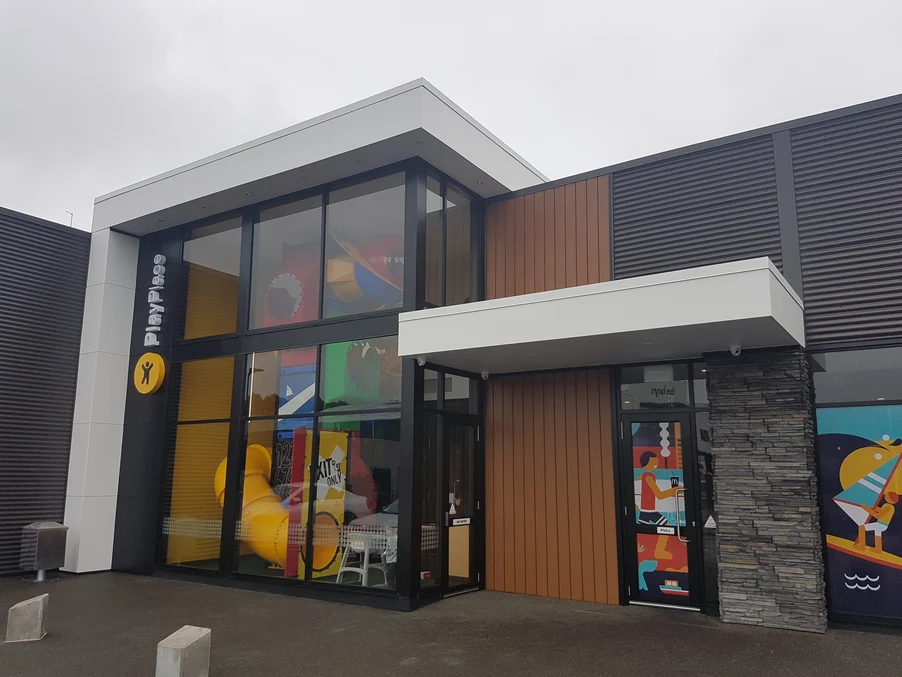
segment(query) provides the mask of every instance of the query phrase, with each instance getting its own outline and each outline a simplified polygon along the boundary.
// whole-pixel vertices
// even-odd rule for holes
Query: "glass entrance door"
[[[480,583],[478,537],[481,532],[481,506],[482,502],[480,490],[478,426],[463,419],[446,415],[443,427],[443,477],[441,498],[444,511],[443,548],[444,553],[443,590],[449,592],[478,587]]]
[[[697,515],[697,482],[696,460],[692,445],[689,414],[661,414],[622,415],[621,465],[624,475],[625,556],[630,602],[699,608],[701,596],[699,547],[701,543],[701,530]]]

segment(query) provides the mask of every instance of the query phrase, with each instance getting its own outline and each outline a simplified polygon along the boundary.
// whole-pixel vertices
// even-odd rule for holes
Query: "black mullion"
[[[443,594],[448,591],[448,584],[449,580],[447,563],[448,559],[449,529],[447,510],[446,506],[448,491],[449,468],[445,440],[446,435],[445,416],[440,414],[437,418],[437,440],[436,459],[437,475],[436,482],[439,488],[436,493],[438,530],[438,554],[437,561],[439,569],[439,585]],[[453,423],[449,422],[448,431]]]
[[[314,556],[314,536],[313,531],[315,515],[315,505],[317,497],[316,485],[318,468],[319,444],[319,430],[318,419],[314,418],[312,424],[311,453],[309,461],[308,502],[308,511],[305,536],[305,547],[302,551],[304,562],[304,581],[312,581]],[[316,353],[314,412],[319,408],[320,394],[322,383],[322,363],[325,353],[324,346],[317,346]],[[351,469],[349,464],[347,471],[348,475]]]
[[[326,269],[327,265],[326,256],[327,216],[330,192],[323,192],[321,199],[321,240],[320,263],[320,284],[318,304],[318,312],[317,319],[322,319],[324,313],[327,284],[327,278]]]
[[[440,183],[440,190],[442,203],[441,216],[442,223],[441,234],[441,307],[447,306],[447,181],[443,180]]]
[[[403,279],[404,294],[402,311],[420,310],[425,304],[425,258],[421,255],[425,252],[426,234],[426,174],[416,168],[412,168],[407,171],[405,181],[404,246],[404,257],[405,261]]]
[[[445,390],[445,382],[446,376],[444,372],[436,372],[437,393],[436,394],[436,406],[440,411],[444,410]]]
[[[191,425],[211,424],[216,423],[230,423],[232,419],[228,418],[220,418],[218,419],[204,419],[194,420],[176,421],[176,426]]]
[[[254,224],[257,219],[257,213],[255,209],[248,209],[243,213],[242,218],[241,245],[239,271],[239,289],[237,315],[238,319],[237,335],[242,336],[247,330],[249,325],[252,266],[254,235]]]
[[[398,550],[396,583],[398,596],[409,598],[415,596],[419,589],[419,573],[421,569],[422,505],[422,487],[418,479],[422,474],[423,400],[423,369],[412,359],[404,358],[402,369],[402,404],[400,445],[401,449],[399,468]]]
[[[371,415],[375,416],[381,414],[400,414],[403,408],[399,405],[384,409],[372,409],[338,410],[328,409],[316,412],[300,413],[280,415],[258,415],[247,417],[248,421],[267,420],[303,419],[310,418],[337,417],[343,417],[352,415],[364,417]]]
[[[815,398],[815,409],[832,408],[861,407],[876,406],[889,406],[902,404],[902,399],[889,399],[877,401],[875,400],[860,401],[828,402],[817,402]]]
[[[248,353],[312,347],[316,345],[384,337],[398,335],[398,308],[349,317],[332,318],[281,328],[250,331],[243,336],[223,336],[210,340],[201,340],[174,346],[171,361],[175,363]]]
[[[243,492],[242,476],[246,455],[246,445],[244,441],[244,433],[243,416],[245,408],[247,377],[247,356],[237,356],[234,363],[229,442],[227,457],[225,495],[223,505],[220,547],[219,571],[221,575],[229,575],[237,565],[238,541],[236,534],[236,527],[241,507],[241,496]]]

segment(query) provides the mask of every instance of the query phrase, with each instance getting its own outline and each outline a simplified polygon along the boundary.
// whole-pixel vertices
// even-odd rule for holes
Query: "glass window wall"
[[[261,211],[259,222],[254,227],[254,241],[251,286],[251,328],[274,327],[300,323],[318,319],[319,313],[321,269],[322,197],[316,197]]]
[[[671,408],[684,408],[689,406],[688,364],[683,363],[651,365],[621,368],[621,384],[620,388],[621,408],[625,411],[666,409]]]
[[[426,279],[425,302],[430,307],[468,303],[477,299],[477,291],[472,228],[472,207],[470,199],[465,193],[448,182],[442,182],[431,176],[427,178],[426,210],[425,275]]]
[[[831,613],[897,623],[902,619],[902,597],[898,564],[902,559],[902,531],[894,530],[893,516],[898,510],[902,488],[902,347],[815,354],[811,356],[815,387],[817,436],[818,488],[822,516],[821,523],[827,546],[825,550],[826,578]],[[854,572],[861,585],[850,585],[850,572]]]
[[[467,303],[476,300],[476,293],[471,234],[472,230],[471,217],[471,202],[466,195],[449,185],[446,196],[445,291],[444,305],[453,305]]]
[[[183,251],[183,281],[182,286],[184,297],[180,305],[181,314],[182,339],[192,339],[234,333],[237,329],[240,260],[241,256],[241,218],[235,218],[227,221],[194,229],[185,240]]]
[[[889,401],[902,401],[902,348],[883,348],[870,350],[860,350],[815,354],[811,356],[814,375],[815,394],[818,404],[835,403],[873,403]]]
[[[430,175],[427,179],[426,212],[425,271],[426,280],[425,299],[427,306],[443,306],[443,286],[442,282],[443,268],[443,201],[441,183]]]
[[[174,368],[174,408],[177,413],[177,421],[169,437],[167,462],[165,473],[162,529],[164,564],[218,570],[219,563],[224,491],[224,468],[229,446],[230,426],[230,401],[234,371],[234,358],[229,357],[184,363]]]
[[[338,317],[400,307],[403,299],[405,175],[400,173],[331,192],[328,197],[326,235],[326,276],[325,317]]]
[[[401,360],[398,354],[397,337],[384,337],[324,345],[322,361],[322,409],[332,410],[337,409],[353,410],[375,407],[396,406],[400,404],[401,390]]]

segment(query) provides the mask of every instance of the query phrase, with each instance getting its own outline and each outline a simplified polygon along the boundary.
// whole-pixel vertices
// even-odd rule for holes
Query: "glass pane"
[[[426,214],[425,272],[426,278],[425,300],[427,305],[436,306],[441,306],[443,302],[442,293],[442,262],[443,240],[443,221],[441,187],[438,181],[431,177],[427,177]]]
[[[321,197],[305,200],[262,211],[259,223],[255,224],[251,288],[251,315],[250,326],[254,328],[279,326],[299,323],[318,319],[319,303],[322,215]]]
[[[196,421],[216,419],[229,419],[231,414],[232,387],[234,375],[234,357],[226,357],[182,363],[176,366],[176,386],[172,396],[178,404],[178,421]]]
[[[467,425],[456,425],[445,420],[445,446],[444,453],[447,458],[449,483],[446,489],[448,493],[445,507],[448,513],[448,550],[447,559],[449,587],[473,583],[475,578],[472,566],[474,526],[471,522],[475,514],[475,428]]]
[[[680,408],[689,406],[688,366],[684,364],[674,364],[672,365],[650,365],[642,367],[629,367],[621,369],[621,405],[624,410],[649,410],[665,408]]]
[[[888,400],[902,400],[902,348],[886,348],[880,349],[814,354],[812,359],[816,400],[818,404],[848,402],[880,402]]]
[[[309,494],[309,462],[312,446],[312,418],[248,420],[245,469],[241,481],[242,511],[236,529],[239,551],[237,570],[243,573],[290,578],[303,579],[305,574],[305,560],[304,556]]]
[[[432,370],[424,370],[424,401],[426,405],[434,408],[437,407],[438,397],[438,391],[441,380],[440,374]]]
[[[450,305],[467,303],[475,299],[472,258],[471,231],[471,202],[466,196],[449,186],[446,197],[446,254],[445,305]]]
[[[327,261],[327,291],[325,301],[325,317],[334,317],[399,307],[402,301],[404,254],[403,238],[405,185],[405,175],[400,173],[330,193],[327,211],[327,235],[325,244]]]
[[[707,384],[707,368],[705,364],[701,363],[693,363],[693,392],[695,407],[708,407]]]
[[[401,360],[398,354],[397,336],[378,338],[323,345],[322,402],[323,409],[356,409],[380,405],[396,405],[400,403],[401,385]]]
[[[312,570],[312,578],[319,581],[394,589],[396,585],[400,445],[400,420],[397,414],[369,414],[357,416],[330,416],[319,419],[319,452],[315,480],[315,493]]]
[[[423,458],[423,470],[421,478],[422,506],[421,555],[420,588],[424,589],[439,585],[438,551],[439,523],[438,498],[436,490],[438,481],[438,415],[434,413],[426,413],[425,420]]]
[[[637,524],[656,526],[675,526],[679,515],[680,526],[685,526],[685,505],[682,493],[677,494],[683,489],[683,457],[681,424],[677,422],[631,422],[632,456],[634,475],[634,501],[638,509],[636,513]]]
[[[220,541],[225,474],[223,469],[228,452],[229,436],[229,422],[178,425],[170,447],[165,478],[163,529],[165,555],[162,561],[166,564],[217,570],[220,554]]]
[[[708,412],[699,412],[695,414],[697,452],[699,479],[699,501],[701,508],[701,516],[703,528],[712,528],[703,526],[708,523],[708,519],[714,514],[714,483],[715,461],[711,441],[711,433]]]
[[[241,221],[239,217],[225,222],[194,229],[184,243],[183,260],[184,265],[183,302],[181,309],[181,323],[184,338],[188,339],[233,333],[237,330],[237,317],[241,247]]]
[[[458,375],[446,374],[445,379],[445,394],[444,409],[462,413],[474,413],[470,411],[471,379]]]
[[[315,401],[316,348],[295,349],[252,354],[249,358],[248,370],[249,416],[291,416],[313,412]]]
[[[817,414],[818,485],[822,519],[821,525],[826,541],[827,582],[831,610],[835,612],[899,620],[902,616],[900,593],[902,582],[902,531],[898,526],[902,488],[902,405],[878,405],[870,406],[819,408]]]
[[[687,545],[674,536],[637,533],[637,552],[639,599],[647,601],[665,601],[676,603],[689,598],[690,587]]]

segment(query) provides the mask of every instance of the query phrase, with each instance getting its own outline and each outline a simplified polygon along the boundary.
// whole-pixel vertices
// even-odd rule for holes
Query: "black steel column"
[[[412,598],[418,594],[421,551],[422,492],[419,480],[422,474],[423,370],[412,358],[403,359],[402,373],[401,454],[399,473],[399,543],[397,577],[397,591],[400,597]],[[424,307],[425,299],[425,260],[420,254],[425,252],[426,224],[426,174],[417,167],[407,170],[405,205],[405,223],[404,312]]]

